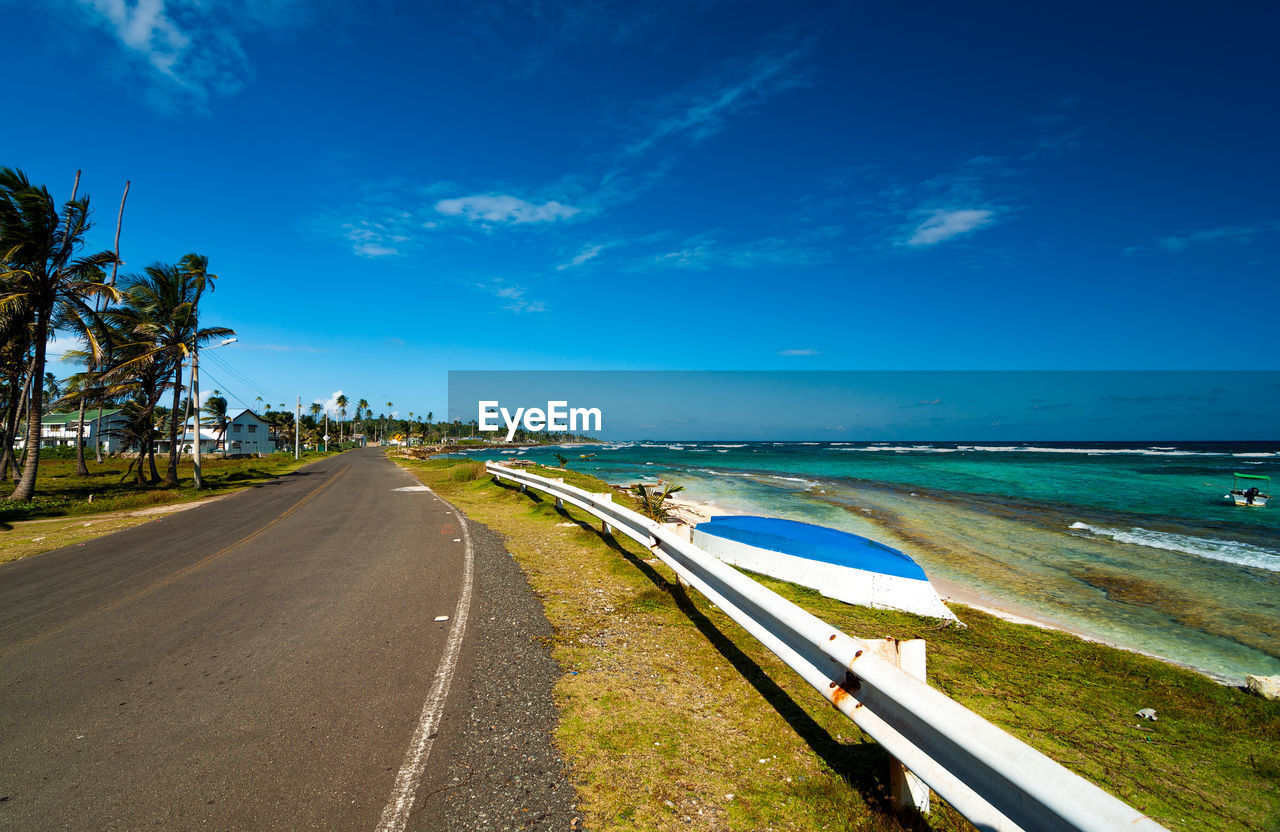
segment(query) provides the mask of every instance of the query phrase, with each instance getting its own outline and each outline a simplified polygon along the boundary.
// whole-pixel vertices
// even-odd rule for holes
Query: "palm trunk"
[[[84,442],[84,419],[86,403],[86,398],[82,395],[79,405],[79,412],[77,424],[76,444],[77,474],[80,476],[88,476],[89,472],[85,461]]]
[[[104,402],[100,399],[97,405],[99,405],[95,421],[95,427],[93,433],[95,441],[95,456],[97,463],[101,464],[103,460],[102,449],[102,435],[101,431],[102,411]]]
[[[178,445],[177,441],[178,429],[177,419],[182,389],[182,381],[183,363],[179,361],[174,372],[173,395],[173,403],[170,416],[169,436],[170,443],[167,474],[165,480],[167,486],[177,488],[180,484],[178,478]]]
[[[9,473],[15,464],[13,453],[13,440],[16,434],[18,409],[25,390],[19,393],[19,382],[23,380],[19,374],[10,371],[7,379],[9,388],[12,392],[10,401],[6,409],[3,430],[3,443],[0,449],[0,481],[8,481]]]
[[[115,259],[112,265],[112,270],[109,285],[114,287],[116,283],[117,272],[119,264],[119,246],[123,214],[131,181],[127,179],[118,214],[117,225],[114,240],[114,249]],[[101,426],[102,412],[104,401],[100,399],[94,430],[96,460],[99,464],[103,462],[101,436]]]
[[[149,436],[147,442],[147,459],[149,466],[151,484],[160,484],[162,480],[157,468],[155,457],[155,438],[153,430]]]
[[[31,383],[31,379],[43,379],[45,370],[46,340],[48,333],[48,310],[37,309],[36,326],[33,335],[35,353],[32,362],[32,373],[28,380],[31,388],[31,402],[28,408],[26,450],[27,459],[21,476],[10,499],[14,501],[28,502],[33,497],[39,469],[39,448],[41,429],[41,417],[43,401],[43,385],[39,383]]]

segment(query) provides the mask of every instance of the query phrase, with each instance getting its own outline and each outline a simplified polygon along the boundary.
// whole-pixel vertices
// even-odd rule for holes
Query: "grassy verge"
[[[501,533],[542,599],[555,632],[553,653],[567,673],[555,689],[563,720],[557,732],[591,829],[816,830],[969,829],[968,824],[943,805],[925,823],[896,818],[886,804],[887,759],[882,750],[741,629],[694,592],[685,595],[665,566],[630,541],[602,538],[585,512],[557,512],[550,500],[491,483],[477,462],[429,459],[402,463],[472,517]],[[930,619],[845,605],[802,588],[761,577],[769,587],[854,636],[928,639],[930,684],[1174,830],[1280,829],[1280,762],[1280,703],[1270,703],[1164,663],[1038,628],[1012,624],[964,607],[958,610],[968,629],[940,628]],[[605,484],[573,472],[565,479],[596,491]],[[1144,722],[1133,714],[1144,706],[1157,709],[1159,722]]]
[[[91,475],[84,477],[76,475],[74,460],[42,460],[35,497],[27,503],[12,503],[3,499],[13,492],[13,481],[0,483],[0,563],[79,542],[147,521],[148,516],[130,516],[141,509],[191,502],[236,491],[270,480],[330,454],[310,452],[295,461],[290,453],[263,458],[227,459],[203,458],[201,468],[205,487],[197,492],[192,486],[192,464],[188,456],[179,466],[180,487],[138,486],[125,476],[130,460],[109,459],[100,465],[90,462]],[[167,461],[157,460],[162,472]]]

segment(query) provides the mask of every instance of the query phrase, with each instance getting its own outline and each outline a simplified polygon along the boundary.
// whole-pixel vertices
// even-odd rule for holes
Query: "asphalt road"
[[[545,647],[549,628],[520,571],[495,535],[463,518],[374,449],[345,453],[241,494],[93,541],[0,566],[0,829],[369,829],[569,829],[574,816],[573,793],[550,737],[557,717],[549,694],[558,672]]]

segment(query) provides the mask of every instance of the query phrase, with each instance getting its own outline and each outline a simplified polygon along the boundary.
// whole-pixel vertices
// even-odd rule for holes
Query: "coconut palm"
[[[100,296],[113,300],[115,291],[102,282],[102,266],[116,261],[116,256],[108,251],[77,257],[90,226],[89,197],[65,202],[61,214],[46,187],[32,185],[21,171],[5,168],[0,169],[0,278],[3,282],[3,294],[0,298],[0,316],[21,310],[29,317],[33,354],[28,378],[43,380],[46,370],[46,346],[57,321],[82,321],[85,333],[94,330],[88,323],[96,315],[89,301]],[[34,493],[39,467],[39,447],[44,395],[42,384],[32,384],[27,423],[28,462],[10,500],[29,501]],[[96,340],[92,341],[93,352],[100,351]]]
[[[670,509],[666,507],[666,501],[670,495],[683,490],[683,486],[679,486],[667,483],[662,491],[642,484],[635,485],[632,490],[638,497],[638,508],[640,513],[657,522],[668,522],[673,519]]]
[[[198,303],[206,289],[211,291],[217,276],[208,273],[208,257],[190,253],[177,265],[154,264],[147,267],[143,275],[129,275],[124,278],[127,305],[138,311],[133,336],[140,342],[150,342],[151,349],[144,354],[146,361],[159,361],[165,364],[171,377],[168,386],[172,393],[172,414],[168,426],[170,444],[166,484],[171,487],[179,486],[177,473],[180,448],[178,440],[178,412],[183,390],[183,367],[192,350],[213,340],[233,336],[234,330],[223,327],[198,328]]]
[[[220,394],[220,390],[215,389],[201,410],[211,418],[221,437],[224,454],[227,448],[226,439],[228,408],[228,400]],[[198,437],[194,441],[199,441]]]
[[[151,465],[152,482],[160,482],[154,463],[155,412],[171,375],[171,366],[164,352],[157,349],[149,333],[150,327],[147,310],[132,304],[130,290],[134,287],[126,282],[125,304],[103,313],[112,346],[98,361],[98,394],[105,400],[123,399],[123,414],[129,422],[121,437],[125,446],[138,449],[138,457],[130,464],[130,471],[136,469],[136,483],[145,484],[144,459]],[[72,351],[67,356],[75,360],[85,361],[88,356]]]
[[[339,443],[342,443],[343,423],[346,418],[346,408],[349,401],[345,394],[340,394],[336,399],[336,403],[339,409],[340,420],[339,423]]]

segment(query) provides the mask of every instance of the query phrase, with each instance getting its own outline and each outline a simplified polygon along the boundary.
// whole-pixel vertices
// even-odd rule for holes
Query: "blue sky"
[[[77,168],[96,209],[95,247],[109,248],[121,189],[132,180],[121,248],[126,270],[200,251],[221,277],[204,320],[236,328],[241,340],[201,365],[215,385],[248,403],[322,399],[339,390],[403,414],[444,413],[448,369],[1275,369],[1280,251],[1280,101],[1274,36],[1280,16],[1274,4],[897,4],[520,2],[423,4],[194,0],[0,0],[9,61],[32,81],[9,85],[0,164],[18,167],[65,199]]]

